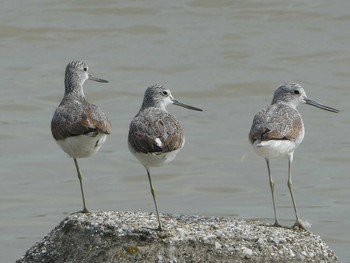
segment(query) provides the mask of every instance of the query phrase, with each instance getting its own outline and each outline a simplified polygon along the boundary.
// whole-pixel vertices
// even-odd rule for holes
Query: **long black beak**
[[[178,102],[180,101],[174,99],[173,102],[173,104],[179,106],[189,109],[197,111],[202,111],[204,110],[188,105],[181,102]]]
[[[103,79],[96,78],[90,75],[89,76],[89,80],[92,80],[97,82],[108,83],[108,81]]]
[[[314,100],[308,98],[304,98],[306,104],[314,106],[324,110],[336,113],[340,112],[339,111],[339,110],[329,107],[318,102]]]

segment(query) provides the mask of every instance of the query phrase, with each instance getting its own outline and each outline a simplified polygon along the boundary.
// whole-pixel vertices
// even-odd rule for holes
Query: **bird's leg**
[[[153,198],[156,210],[158,222],[159,224],[158,228],[155,230],[161,231],[163,230],[161,222],[159,213],[157,203],[156,197],[156,193],[153,187],[150,174],[149,169],[150,168],[146,167],[148,177],[150,185],[151,191]]]
[[[293,152],[287,157],[289,157],[288,166],[288,180],[287,184],[289,189],[292,201],[295,213],[296,220],[295,223],[292,228],[298,228],[306,230],[306,229],[303,225],[299,218],[293,192],[291,174],[291,167],[293,159]]]
[[[74,161],[76,167],[79,180],[80,184],[81,191],[83,202],[83,210],[80,212],[84,213],[88,213],[90,212],[86,207],[84,193],[82,181],[82,177],[80,171],[77,160],[78,159],[74,158],[73,157]]]
[[[272,178],[270,168],[269,161],[266,157],[266,161],[268,172],[269,178],[269,182],[272,195],[273,205],[274,210],[275,220],[274,226],[281,227],[281,226],[278,221],[276,206],[275,202],[274,189],[275,184]]]

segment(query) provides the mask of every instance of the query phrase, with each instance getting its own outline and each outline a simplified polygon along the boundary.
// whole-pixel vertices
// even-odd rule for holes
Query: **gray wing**
[[[303,123],[300,114],[294,109],[287,106],[283,104],[275,104],[270,106],[266,109],[261,110],[255,115],[251,129],[249,135],[249,139],[252,144],[257,139],[264,140],[289,140],[294,141],[299,135],[298,131],[302,128]]]
[[[53,137],[57,140],[65,139],[67,137],[80,135],[95,136],[99,133],[111,134],[111,124],[101,109],[95,105],[91,104],[84,105],[76,105],[73,107],[69,107],[60,105],[56,110],[52,119],[51,124],[51,129]]]
[[[168,152],[176,150],[182,147],[183,143],[183,132],[177,119],[171,114],[162,112],[155,108],[147,109],[142,113],[135,116],[130,125],[128,138],[129,142],[136,152],[148,153],[157,152]]]

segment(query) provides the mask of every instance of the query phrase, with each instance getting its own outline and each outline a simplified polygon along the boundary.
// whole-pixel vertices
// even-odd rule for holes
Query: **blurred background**
[[[282,82],[300,82],[309,97],[342,111],[335,114],[304,105],[299,107],[305,123],[306,133],[305,139],[294,155],[293,178],[296,200],[301,218],[312,224],[310,230],[319,235],[335,252],[342,262],[350,262],[350,193],[349,188],[350,144],[349,133],[350,34],[350,2],[346,0],[333,1],[321,0],[301,1],[253,0],[231,1],[227,0],[131,1],[76,1],[40,0],[18,1],[3,0],[0,11],[0,113],[0,262],[13,262],[17,259],[69,214],[83,208],[74,162],[60,149],[51,136],[50,127],[51,118],[64,93],[64,69],[71,60],[82,60],[88,63],[90,72],[93,76],[109,80],[108,84],[86,81],[84,88],[87,99],[104,110],[113,124],[113,131],[99,153],[93,157],[79,161],[83,175],[87,205],[90,210],[155,211],[145,170],[129,152],[127,146],[127,136],[129,123],[141,105],[145,89],[152,84],[163,84],[171,90],[175,98],[188,104],[202,108],[205,112],[196,112],[173,106],[167,108],[181,121],[186,137],[186,145],[171,164],[151,170],[154,186],[158,193],[158,205],[162,213],[195,214],[256,219],[273,224],[273,211],[265,160],[255,154],[247,139],[254,113],[270,104],[274,90]],[[276,183],[276,199],[281,222],[286,225],[294,224],[294,213],[287,186],[287,159],[271,161],[272,174]]]

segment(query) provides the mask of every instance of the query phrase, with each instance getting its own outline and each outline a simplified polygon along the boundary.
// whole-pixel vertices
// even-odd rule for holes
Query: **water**
[[[322,0],[283,2],[272,0],[230,1],[225,0],[163,1],[107,1],[101,3],[94,1],[51,1],[35,0],[20,2],[6,0],[2,2],[0,21],[0,70],[1,74],[0,109],[0,175],[0,262],[13,262],[61,221],[67,214],[81,209],[82,205],[78,181],[73,163],[52,139],[49,127],[52,115],[63,95],[63,79],[65,66],[73,59],[82,59],[89,64],[91,75],[110,80],[109,84],[86,82],[85,93],[90,101],[99,105],[108,115],[113,125],[113,131],[100,152],[95,157],[80,160],[88,207],[92,210],[119,210],[154,211],[153,203],[144,169],[128,151],[126,142],[129,123],[140,107],[145,87],[158,83],[167,85],[178,100],[204,109],[203,114],[172,106],[168,109],[179,118],[185,131],[186,145],[170,165],[152,170],[154,186],[158,191],[158,204],[161,212],[254,218],[273,223],[273,212],[265,162],[253,152],[247,138],[254,113],[271,102],[273,90],[282,82],[296,81],[301,83],[310,97],[342,111],[337,115],[303,105],[300,108],[306,127],[306,135],[303,143],[295,153],[293,172],[296,199],[301,217],[312,223],[311,229],[328,243],[343,262],[350,262],[350,230],[349,184],[350,140],[347,135],[349,128],[350,38],[347,33],[350,26],[349,2],[345,0],[334,2]],[[294,220],[292,206],[287,188],[287,159],[271,162],[272,172],[277,185],[276,199],[282,224],[292,225]]]

